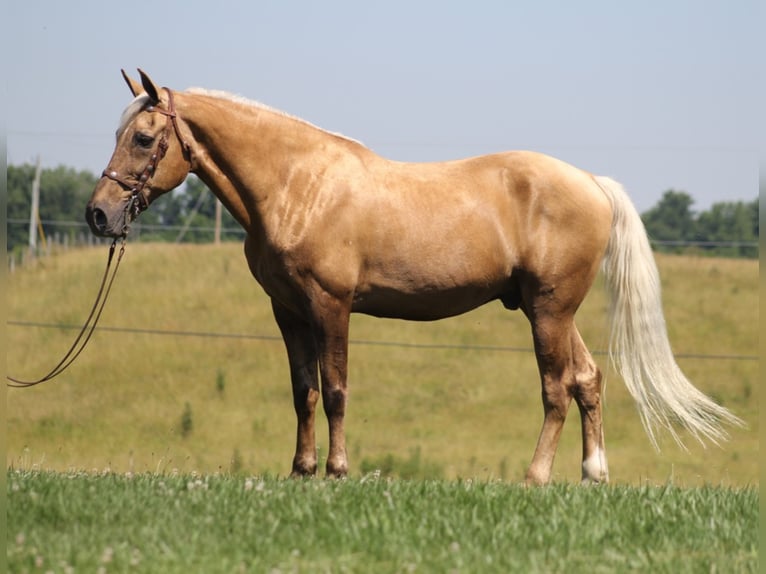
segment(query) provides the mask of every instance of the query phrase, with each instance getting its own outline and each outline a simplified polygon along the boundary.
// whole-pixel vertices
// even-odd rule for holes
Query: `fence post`
[[[39,198],[41,171],[41,159],[38,154],[37,158],[35,174],[32,185],[32,193],[29,226],[29,234],[28,251],[33,257],[36,253],[37,245],[37,229],[39,218]]]

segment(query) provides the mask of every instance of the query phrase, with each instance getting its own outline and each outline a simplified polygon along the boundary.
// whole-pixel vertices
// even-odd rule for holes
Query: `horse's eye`
[[[136,133],[134,137],[134,141],[136,145],[145,148],[150,148],[154,140],[152,136],[140,133]]]

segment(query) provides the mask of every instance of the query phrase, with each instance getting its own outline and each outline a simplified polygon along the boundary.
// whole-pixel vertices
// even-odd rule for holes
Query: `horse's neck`
[[[331,136],[301,121],[255,105],[241,104],[214,97],[186,94],[177,100],[178,114],[193,132],[195,143],[192,147],[194,158],[194,170],[246,230],[251,233],[263,225],[265,209],[276,199],[274,195],[285,192],[289,175],[302,158],[309,156],[318,139]]]

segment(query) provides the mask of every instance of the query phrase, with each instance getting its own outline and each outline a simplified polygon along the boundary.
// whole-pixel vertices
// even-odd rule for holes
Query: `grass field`
[[[370,476],[344,481],[306,480],[221,476],[88,474],[8,471],[8,562],[9,572],[208,572],[439,572],[649,572],[656,573],[719,572],[758,572],[758,492],[756,488],[617,486],[584,487],[561,484],[536,489],[494,482],[381,479]]]
[[[284,476],[289,471],[294,445],[294,421],[286,357],[265,295],[249,276],[240,245],[213,246],[130,244],[101,323],[105,327],[141,331],[97,331],[88,349],[62,377],[33,389],[7,391],[7,465],[20,470],[101,471],[144,473],[224,473]],[[397,477],[520,481],[531,457],[542,420],[539,383],[528,325],[522,314],[493,303],[461,317],[433,323],[413,323],[352,316],[347,431],[352,478],[377,469]],[[686,453],[666,437],[658,454],[650,447],[630,398],[616,374],[608,373],[604,417],[611,478],[615,484],[743,487],[759,484],[758,454],[758,262],[667,256],[657,258],[663,282],[664,305],[671,341],[682,368],[697,386],[747,421],[747,429],[732,429],[730,442],[706,448],[689,441]],[[106,247],[58,254],[9,275],[9,320],[79,326],[89,311],[106,258]],[[54,365],[74,338],[76,331],[13,325],[7,327],[7,361],[10,374],[23,378],[38,377]],[[578,325],[591,350],[606,349],[606,300],[597,283],[578,314]],[[554,481],[578,481],[580,473],[579,414],[572,408],[554,467]],[[256,338],[167,335],[156,330],[250,335]],[[317,433],[320,457],[326,452],[326,425],[320,414]],[[595,356],[606,371],[605,356]]]

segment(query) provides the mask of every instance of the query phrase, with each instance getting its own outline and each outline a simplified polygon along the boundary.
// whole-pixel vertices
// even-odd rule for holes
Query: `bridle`
[[[129,230],[130,222],[149,206],[148,201],[142,191],[156,170],[159,163],[166,154],[168,147],[168,134],[171,123],[182,148],[185,159],[191,163],[191,149],[187,141],[183,139],[178,126],[173,96],[170,89],[164,88],[168,97],[168,110],[161,109],[154,103],[147,107],[146,111],[159,113],[166,116],[166,122],[156,150],[151,156],[150,161],[137,179],[121,175],[114,169],[108,166],[101,176],[113,180],[131,192],[131,197],[125,209],[125,223],[122,233],[122,243],[116,263],[110,275],[110,271],[118,238],[116,237],[110,246],[107,264],[96,299],[89,315],[78,336],[64,357],[47,375],[35,380],[22,380],[6,375],[8,386],[24,388],[34,386],[53,379],[69,367],[85,348],[96,328],[107,300],[125,250],[126,237]]]
[[[112,180],[131,192],[131,197],[125,209],[126,216],[125,221],[125,234],[130,222],[149,207],[147,196],[141,192],[155,172],[159,163],[164,157],[168,148],[168,134],[171,124],[182,147],[184,156],[189,162],[192,158],[189,144],[182,136],[178,126],[177,117],[172,90],[165,87],[164,89],[168,97],[168,110],[163,109],[154,104],[148,106],[144,111],[160,113],[166,117],[166,123],[155,151],[151,156],[150,160],[138,178],[128,175],[122,175],[116,170],[109,166],[103,171],[102,176]]]

